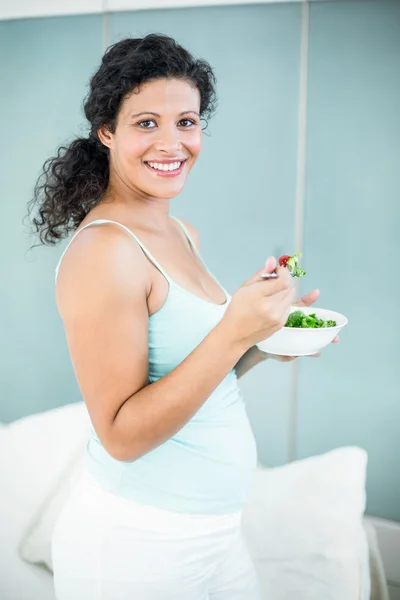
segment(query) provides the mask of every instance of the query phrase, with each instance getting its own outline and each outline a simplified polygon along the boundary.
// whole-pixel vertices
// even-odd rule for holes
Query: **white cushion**
[[[319,600],[323,599],[342,600],[368,599],[370,595],[368,560],[368,544],[363,524],[363,515],[365,507],[365,485],[367,458],[366,452],[356,446],[337,449],[322,455],[296,461],[281,467],[269,469],[258,469],[244,513],[243,524],[246,539],[256,567],[263,591],[263,596],[275,600]]]

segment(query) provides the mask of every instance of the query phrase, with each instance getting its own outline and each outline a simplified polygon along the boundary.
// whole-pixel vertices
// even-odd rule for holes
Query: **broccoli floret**
[[[311,314],[313,315],[304,316],[303,320],[302,321],[302,327],[305,328],[314,328],[318,327],[318,321],[315,314]]]
[[[297,266],[296,266],[293,272],[292,271],[292,276],[295,277],[301,277],[305,275],[307,273],[304,270]]]
[[[326,321],[317,317],[315,313],[307,315],[299,309],[290,314],[284,327],[307,328],[320,328],[333,327],[337,325],[336,321],[330,320]]]
[[[302,322],[304,317],[304,313],[300,310],[296,310],[290,314],[285,325],[287,327],[302,327]]]
[[[293,272],[296,267],[298,260],[298,254],[296,254],[292,256],[287,260],[287,267],[291,273]]]
[[[300,277],[306,274],[306,272],[298,266],[298,263],[299,259],[302,255],[302,253],[298,253],[296,254],[295,254],[287,260],[287,267],[293,277]]]

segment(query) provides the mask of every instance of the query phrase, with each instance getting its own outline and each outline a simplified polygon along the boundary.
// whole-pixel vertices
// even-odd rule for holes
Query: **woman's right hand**
[[[245,351],[257,343],[271,336],[284,326],[288,317],[295,292],[292,278],[287,268],[281,267],[276,268],[276,261],[275,257],[269,257],[264,267],[243,284],[233,295],[230,303],[221,321],[226,326],[230,336],[234,336],[234,341],[241,345]],[[261,278],[261,273],[271,273],[276,271],[278,278],[267,280]]]

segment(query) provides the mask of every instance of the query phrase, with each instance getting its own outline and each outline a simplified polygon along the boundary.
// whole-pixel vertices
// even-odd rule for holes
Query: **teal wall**
[[[391,262],[398,254],[400,155],[400,4],[386,1],[362,2],[357,1],[313,3],[310,9],[308,80],[301,64],[302,6],[298,4],[256,5],[131,12],[110,15],[103,23],[100,15],[0,22],[0,84],[0,112],[2,123],[0,174],[2,192],[0,309],[3,318],[0,419],[9,421],[27,414],[80,399],[54,298],[54,268],[65,242],[56,247],[27,249],[34,242],[21,224],[37,173],[59,143],[82,131],[82,103],[89,77],[101,58],[104,33],[110,43],[128,35],[141,35],[153,31],[171,34],[196,54],[206,58],[214,67],[218,78],[219,106],[205,141],[203,154],[183,193],[173,201],[172,212],[193,222],[201,232],[204,257],[231,292],[270,255],[295,250],[299,95],[307,90],[306,171],[304,242],[307,289],[316,286],[323,290],[319,305],[343,311],[350,319],[339,348],[329,348],[320,359],[297,361],[292,367],[270,361],[256,368],[242,380],[262,463],[277,465],[346,444],[359,444],[369,452],[368,512],[400,521],[400,398],[396,348],[399,326],[386,324],[386,316],[395,314],[400,287]]]
[[[62,246],[29,249],[37,240],[28,238],[23,222],[36,178],[44,161],[55,152],[57,145],[73,137],[82,121],[81,106],[88,78],[102,55],[102,24],[100,16],[72,17],[7,21],[0,22],[0,116],[1,120],[0,151],[1,210],[0,233],[0,264],[1,274],[0,313],[3,317],[1,331],[0,419],[7,421],[31,413],[79,399],[79,393],[70,364],[61,321],[56,310],[54,292],[54,268]]]

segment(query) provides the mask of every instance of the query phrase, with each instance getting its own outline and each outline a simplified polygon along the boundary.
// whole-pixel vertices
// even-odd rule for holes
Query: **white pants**
[[[240,530],[241,514],[219,515],[197,515],[181,514],[141,505],[103,490],[88,473],[84,472],[74,486],[69,499],[63,508],[53,533],[52,552],[56,600],[262,600],[254,569]]]

